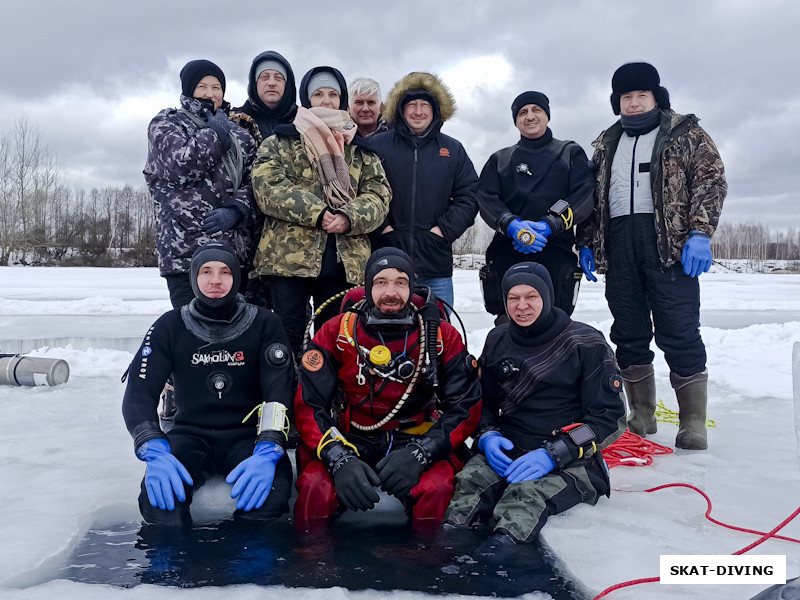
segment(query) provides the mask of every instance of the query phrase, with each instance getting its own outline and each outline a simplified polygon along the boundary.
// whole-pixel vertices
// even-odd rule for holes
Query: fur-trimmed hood
[[[438,76],[425,72],[411,72],[395,84],[386,101],[382,110],[383,117],[390,123],[400,119],[402,115],[398,114],[403,96],[410,90],[424,89],[433,95],[438,105],[438,111],[443,123],[454,115],[456,108],[455,100],[450,90]]]

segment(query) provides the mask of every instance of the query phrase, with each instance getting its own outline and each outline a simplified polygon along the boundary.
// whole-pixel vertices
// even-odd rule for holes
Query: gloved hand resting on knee
[[[481,436],[478,444],[480,449],[485,455],[488,462],[491,467],[499,476],[503,477],[506,470],[512,463],[512,459],[502,451],[514,449],[513,443],[496,431],[490,431]]]
[[[555,461],[548,451],[543,448],[541,448],[528,452],[515,460],[505,471],[504,476],[510,484],[526,481],[530,481],[538,479],[552,472],[555,467]]]
[[[397,497],[402,497],[408,495],[413,487],[419,483],[420,478],[427,465],[427,460],[419,447],[412,443],[404,447],[391,452],[377,463],[376,470],[381,482],[381,486],[384,491]]]
[[[175,509],[175,499],[183,503],[186,499],[184,484],[193,485],[192,478],[184,466],[179,460],[172,455],[169,441],[163,438],[156,438],[143,443],[136,451],[137,458],[147,463],[145,478],[145,486],[150,504],[162,510],[167,510],[171,511]]]
[[[252,455],[238,464],[226,477],[226,482],[233,485],[231,492],[231,498],[238,498],[236,508],[247,512],[261,507],[266,500],[271,490],[277,463],[284,456],[285,452],[279,445],[273,442],[260,442],[256,444]]]

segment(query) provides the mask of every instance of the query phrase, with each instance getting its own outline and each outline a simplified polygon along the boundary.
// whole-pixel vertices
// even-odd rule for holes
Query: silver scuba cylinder
[[[69,365],[65,360],[7,354],[0,354],[0,384],[16,386],[53,386],[68,382],[69,376]]]

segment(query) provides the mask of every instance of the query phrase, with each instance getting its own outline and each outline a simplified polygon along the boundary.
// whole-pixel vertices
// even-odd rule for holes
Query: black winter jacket
[[[424,138],[413,134],[403,119],[397,119],[394,129],[370,138],[370,142],[382,160],[393,194],[387,221],[376,233],[374,240],[377,247],[391,246],[400,248],[412,256],[417,274],[421,276],[450,277],[453,271],[452,245],[473,223],[478,210],[476,196],[478,180],[473,164],[459,141],[440,132],[442,121],[438,120]],[[438,225],[443,233],[444,239],[429,230]],[[380,235],[387,223],[395,231]]]

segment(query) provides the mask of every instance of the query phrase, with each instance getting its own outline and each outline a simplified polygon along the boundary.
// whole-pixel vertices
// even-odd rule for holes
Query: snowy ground
[[[144,585],[130,590],[57,581],[37,585],[43,568],[59,558],[101,516],[117,521],[137,519],[136,500],[143,465],[136,460],[119,411],[124,386],[118,381],[147,325],[169,307],[165,285],[153,269],[23,268],[0,267],[0,353],[35,350],[34,354],[67,359],[71,370],[69,383],[55,388],[0,388],[0,597],[13,599],[176,598],[217,598],[220,589],[178,589]],[[642,489],[679,481],[699,486],[711,497],[717,520],[767,532],[795,510],[800,500],[798,441],[800,422],[792,403],[792,345],[800,339],[800,275],[708,274],[702,277],[703,334],[709,353],[710,390],[709,415],[718,426],[710,431],[708,452],[679,451],[657,459],[652,467],[612,469],[613,494],[595,507],[580,506],[549,521],[542,537],[590,597],[618,582],[658,575],[660,554],[729,554],[754,541],[757,536],[725,530],[704,520],[705,501],[685,488],[640,494]],[[611,600],[663,598],[748,599],[766,586],[674,586],[655,583],[612,592]],[[470,350],[478,355],[492,322],[483,309],[476,271],[456,271],[456,307],[467,325]],[[372,598],[375,592],[238,587],[225,590],[227,600],[324,598],[328,600]],[[584,282],[575,316],[608,334],[611,321],[600,284]],[[752,553],[787,555],[787,577],[800,577],[800,545],[769,540]],[[670,408],[677,409],[664,360],[657,350],[656,367],[658,394]],[[653,440],[671,447],[677,427],[663,422]],[[198,506],[224,502],[223,488],[197,495]],[[800,538],[800,517],[780,533]],[[424,597],[420,594],[400,592],[378,596],[402,600]]]

